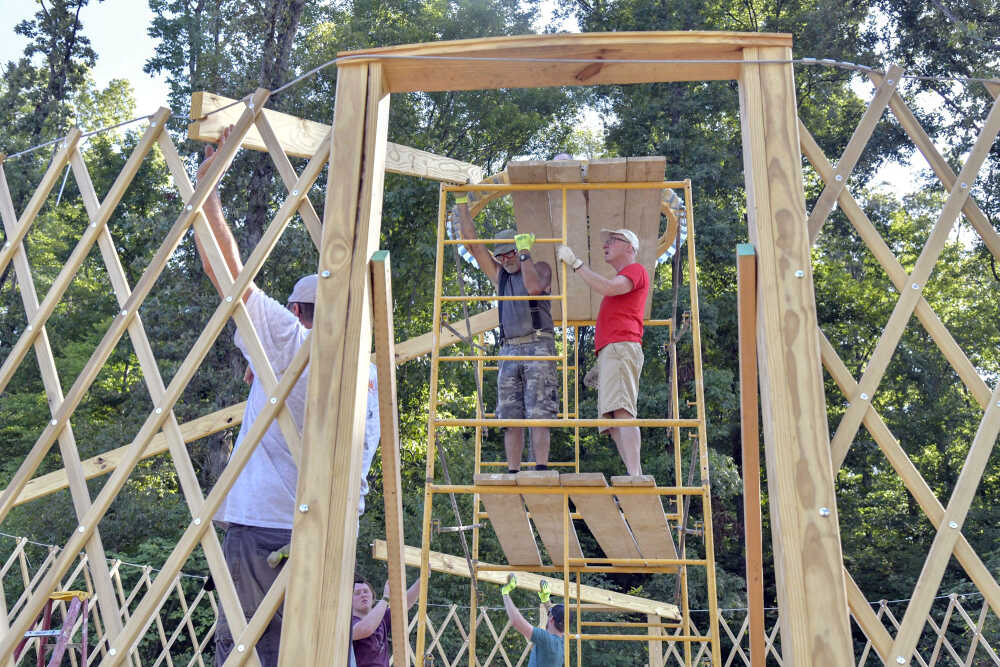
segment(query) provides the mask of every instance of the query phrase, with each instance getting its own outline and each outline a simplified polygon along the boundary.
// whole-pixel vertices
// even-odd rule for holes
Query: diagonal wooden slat
[[[991,395],[991,405],[987,408],[955,486],[927,558],[897,636],[892,647],[893,654],[908,660],[915,649],[925,619],[929,612],[965,519],[979,485],[1000,430],[1000,383]]]
[[[902,336],[903,331],[915,308],[921,292],[931,274],[961,208],[968,196],[973,182],[1000,129],[1000,102],[993,105],[982,130],[936,223],[909,277],[910,287],[903,290],[887,323],[859,384],[859,393],[850,399],[850,403],[837,428],[831,443],[834,459],[842,459],[844,451],[849,448],[876,389]]]
[[[863,423],[905,485],[936,530],[944,519],[944,508],[880,416],[873,408],[865,414]],[[964,536],[960,535],[955,547],[955,555],[977,588],[990,603],[995,612],[1000,616],[1000,586]],[[857,385],[849,371],[837,355],[829,341],[821,332],[820,337],[822,358],[824,366],[845,395],[851,395],[856,391]],[[834,468],[839,469],[843,459],[834,461]]]
[[[809,230],[810,242],[814,243],[821,229],[846,185],[851,172],[855,167],[877,124],[895,92],[903,72],[899,66],[891,65],[881,83],[876,85],[876,93],[854,131],[836,167],[833,179],[826,182],[824,189],[814,206],[807,223]]]
[[[0,521],[6,515],[26,481],[35,471],[68,417],[76,407],[121,337],[190,224],[236,152],[237,140],[221,147],[205,178],[169,232],[135,288],[126,306],[114,320],[70,390],[54,421],[43,432],[0,499]],[[47,578],[43,588],[50,590],[57,579],[68,568],[70,555],[81,550],[83,541],[88,538],[131,472],[146,444],[162,426],[168,414],[154,412],[147,419],[133,444],[133,451],[126,465],[119,467],[104,486],[79,528],[68,541],[64,552]],[[168,387],[164,407],[170,408],[177,399],[231,314],[232,309],[220,305]],[[262,241],[251,257],[239,281],[241,294],[271,249]],[[23,614],[12,628],[12,633],[0,641],[0,660],[13,652],[13,636],[21,636],[30,622]],[[36,615],[44,604],[45,591],[38,591],[30,600],[27,611]],[[233,131],[238,136],[252,124],[254,113],[249,108]],[[266,99],[267,91],[255,93],[254,102]]]
[[[66,165],[72,151],[75,150],[82,136],[81,131],[77,128],[73,128],[67,136],[60,143],[43,177],[21,215],[13,235],[8,235],[6,240],[0,251],[0,273],[5,270],[17,251],[39,212]]]
[[[163,435],[167,441],[181,489],[192,516],[197,516],[203,502],[203,495],[174,411],[170,410],[163,428]],[[234,634],[242,631],[245,618],[216,533],[208,532],[202,544],[211,573],[218,586],[222,603],[228,618],[234,619],[232,626]],[[153,404],[158,405],[164,399],[165,387],[153,351],[140,318],[137,314],[128,327],[128,332]],[[97,242],[119,305],[124,307],[131,295],[131,290],[110,232],[106,226],[101,228]],[[88,214],[95,223],[100,208],[94,188],[80,151],[75,151],[70,161]],[[161,141],[171,141],[165,133],[160,135]]]
[[[920,295],[915,312],[920,321],[981,407],[985,407],[990,391],[974,366],[954,339],[949,331],[924,298]],[[876,259],[886,272],[896,289],[900,293],[906,288],[908,275],[904,269],[853,196],[845,188],[840,195],[839,204],[847,217]],[[800,134],[803,151],[823,180],[829,182],[834,170],[809,132],[800,122]]]
[[[86,551],[95,566],[94,579],[98,603],[109,622],[109,632],[113,635],[121,631],[122,627],[119,618],[103,545],[99,534],[95,533],[86,545]],[[90,505],[90,494],[81,470],[80,458],[72,427],[68,424],[58,437],[59,446],[66,470],[75,513],[78,518],[85,514]],[[43,327],[34,344],[35,355],[52,416],[64,399],[55,360],[46,331]],[[27,319],[31,320],[38,310],[38,299],[27,256],[23,244],[18,243],[13,262]],[[16,215],[2,164],[0,164],[0,215],[8,238],[15,236]]]
[[[946,189],[951,190],[954,186],[956,177],[951,167],[937,149],[912,112],[897,92],[890,101],[890,108],[904,130],[924,157]],[[972,198],[970,198],[961,209],[994,256],[1000,258],[1000,236]],[[868,74],[876,84],[880,86],[883,76],[878,73],[872,72]]]

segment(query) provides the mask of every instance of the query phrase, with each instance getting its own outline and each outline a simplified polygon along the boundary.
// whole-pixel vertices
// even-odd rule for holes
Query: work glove
[[[530,251],[534,244],[535,240],[535,235],[532,233],[524,233],[520,234],[516,234],[514,238],[516,249],[520,252]]]
[[[502,595],[508,595],[516,588],[517,584],[516,576],[513,574],[509,574],[507,583],[501,588]]]
[[[268,564],[272,568],[278,568],[285,559],[289,558],[290,554],[290,543],[270,553],[266,559]]]
[[[583,265],[583,260],[577,258],[572,250],[568,247],[564,245],[559,245],[557,251],[557,256],[559,260],[569,265],[574,270],[576,270]]]
[[[595,363],[585,375],[583,379],[583,384],[590,389],[597,389],[599,384],[599,374],[598,365]]]
[[[540,583],[540,589],[538,593],[539,600],[543,604],[548,604],[550,599],[551,593],[547,580],[543,579]]]

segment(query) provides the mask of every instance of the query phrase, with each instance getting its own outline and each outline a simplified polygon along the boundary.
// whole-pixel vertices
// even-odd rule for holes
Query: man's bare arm
[[[612,296],[624,294],[631,292],[634,288],[634,284],[628,277],[621,275],[617,275],[610,279],[606,278],[595,272],[588,265],[583,264],[574,272],[580,277],[595,291],[605,296]]]
[[[210,228],[233,279],[243,268],[238,245],[232,232],[224,216],[217,188],[214,188],[202,208]],[[204,271],[221,297],[224,293],[220,281],[207,259],[205,249],[197,233],[195,239]],[[215,159],[215,147],[208,145],[205,150],[205,158],[199,168],[198,173],[199,181]],[[252,282],[242,296],[245,303],[255,287]],[[220,138],[219,146],[229,137],[230,128],[226,128]]]
[[[485,245],[481,244],[467,244],[467,248],[476,259],[480,267],[494,284],[498,284],[498,265]],[[462,239],[478,239],[467,204],[460,203],[455,206],[454,210],[459,222]]]
[[[531,641],[533,631],[533,627],[524,617],[513,603],[509,595],[503,595],[503,600],[505,609],[511,621],[512,626],[529,641]]]
[[[546,262],[535,262],[529,258],[529,259],[520,263],[521,271],[526,291],[531,295],[538,295],[548,293],[550,288],[551,280],[551,270],[549,266]]]

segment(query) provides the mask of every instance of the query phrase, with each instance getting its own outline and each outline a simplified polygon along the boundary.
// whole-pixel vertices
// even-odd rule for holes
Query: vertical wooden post
[[[665,667],[665,662],[663,652],[663,642],[659,640],[650,640],[648,643],[649,654],[648,667]],[[662,618],[654,614],[647,614],[647,621],[650,625],[649,632],[652,635],[664,635],[664,628],[657,626],[653,628],[653,624],[658,624],[662,623]]]
[[[335,117],[318,271],[320,275],[312,336],[307,404],[290,563],[291,571],[285,605],[285,614],[279,663],[284,666],[329,664],[344,667],[347,662],[357,531],[360,465],[364,434],[369,356],[372,342],[369,259],[378,246],[389,104],[380,64],[361,63],[342,66],[338,74]]]
[[[762,522],[761,511],[759,442],[758,433],[758,383],[756,345],[756,259],[753,245],[740,243],[737,247],[737,269],[740,402],[746,557],[746,575],[748,599],[749,634],[751,665],[766,665],[763,590]]]
[[[761,63],[765,60],[786,61],[792,59],[789,47],[745,48],[740,80],[741,118],[750,238],[758,253],[758,331],[764,432],[778,597],[781,614],[782,658],[787,666],[819,665],[846,666],[853,663],[851,636],[829,442],[801,168],[793,69],[791,63]]]
[[[393,661],[395,667],[405,667],[409,664],[407,654],[409,650],[406,596],[406,570],[403,552],[404,538],[402,515],[398,417],[395,363],[393,311],[390,259],[388,251],[377,251],[371,261],[374,332],[378,377],[381,432],[381,453],[386,532],[388,576],[390,591]]]

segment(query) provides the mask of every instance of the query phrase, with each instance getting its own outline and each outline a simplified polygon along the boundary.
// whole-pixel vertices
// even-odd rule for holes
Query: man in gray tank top
[[[501,419],[551,419],[557,416],[559,406],[557,392],[559,380],[555,361],[529,361],[503,360],[499,362],[497,416]],[[551,268],[546,262],[534,262],[530,253],[534,240],[533,234],[519,234],[514,230],[504,230],[495,237],[513,241],[493,246],[492,255],[484,244],[468,244],[468,248],[501,296],[533,296],[551,294]],[[543,356],[554,357],[556,353],[550,300],[500,300],[499,304],[501,345],[500,356]],[[509,473],[520,471],[524,439],[524,428],[505,428],[504,441]],[[536,463],[535,470],[547,470],[550,444],[549,427],[531,427],[531,440]],[[478,239],[464,193],[456,195],[455,215],[460,224],[462,238]]]

